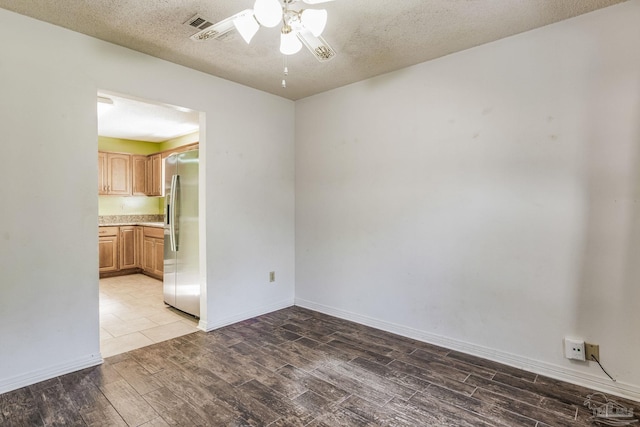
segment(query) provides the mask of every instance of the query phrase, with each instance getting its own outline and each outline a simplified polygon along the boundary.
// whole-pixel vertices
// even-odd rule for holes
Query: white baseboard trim
[[[628,399],[640,402],[640,386],[618,381],[614,384],[607,378],[603,378],[587,373],[497,350],[457,340],[366,316],[302,299],[296,297],[295,305],[329,315],[414,339],[483,358],[538,374]]]
[[[76,371],[104,363],[100,354],[92,354],[82,358],[30,372],[25,374],[21,374],[10,378],[0,380],[0,394],[15,390],[20,388]]]
[[[265,314],[292,306],[294,305],[294,299],[288,299],[282,301],[259,307],[221,319],[211,323],[201,320],[198,325],[198,329],[207,332],[232,324]]]

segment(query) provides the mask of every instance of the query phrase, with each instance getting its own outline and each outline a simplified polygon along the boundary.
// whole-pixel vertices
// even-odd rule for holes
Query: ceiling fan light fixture
[[[328,13],[326,9],[298,9],[295,5],[299,1],[313,5],[332,1],[334,0],[254,0],[254,8],[245,10],[214,24],[204,20],[198,15],[187,21],[190,26],[200,28],[199,32],[189,37],[195,41],[203,41],[213,39],[220,41],[231,38],[236,30],[249,45],[261,26],[272,28],[277,27],[281,22],[280,41],[279,51],[284,55],[284,75],[289,74],[286,64],[287,56],[297,54],[304,46],[321,62],[329,61],[335,57],[336,53],[321,35],[327,24]],[[282,87],[286,89],[286,80],[282,79]]]
[[[318,61],[323,62],[333,59],[336,55],[336,53],[333,49],[322,36],[315,37],[309,30],[302,28],[297,34],[298,39],[304,44],[311,53],[315,56]]]
[[[236,29],[240,34],[247,44],[249,44],[254,36],[260,28],[260,24],[256,20],[253,13],[249,14],[243,15],[234,20],[233,23]]]
[[[300,51],[302,44],[298,38],[297,39],[296,33],[292,30],[290,26],[284,25],[281,31],[281,35],[280,52],[285,55],[292,55]]]
[[[324,9],[303,9],[300,14],[300,21],[302,25],[310,31],[313,35],[317,37],[321,35],[326,25],[327,21],[327,11]]]
[[[254,7],[254,11],[255,17],[260,24],[266,27],[271,28],[276,26],[282,21],[282,8],[278,0],[256,0]]]

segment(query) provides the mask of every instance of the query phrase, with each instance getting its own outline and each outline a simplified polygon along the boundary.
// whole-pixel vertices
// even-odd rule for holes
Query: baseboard
[[[99,354],[92,354],[85,357],[68,362],[52,366],[6,379],[0,380],[0,394],[15,390],[20,388],[76,371],[101,364],[103,360]]]
[[[138,274],[140,273],[145,274],[141,268],[132,268],[130,269],[126,269],[115,271],[107,272],[103,272],[99,273],[99,277],[100,279],[127,275]]]
[[[640,402],[640,386],[618,381],[614,383],[607,379],[553,364],[526,358],[521,356],[453,339],[385,321],[305,300],[296,297],[295,305],[322,313],[414,339],[483,358],[538,374],[628,399]]]
[[[216,321],[211,323],[201,320],[198,325],[198,329],[208,332],[225,326],[245,320],[265,314],[292,306],[294,305],[294,299],[288,299],[279,302],[259,307],[225,318]]]

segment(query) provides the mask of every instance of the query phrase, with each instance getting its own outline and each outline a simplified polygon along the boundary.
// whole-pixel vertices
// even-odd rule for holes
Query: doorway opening
[[[187,237],[191,224],[180,228],[177,221],[166,221],[167,210],[176,214],[176,210],[166,201],[170,198],[172,175],[165,176],[166,164],[171,164],[170,160],[187,153],[198,164],[200,143],[200,113],[191,109],[141,99],[106,91],[98,91],[98,181],[100,347],[102,356],[107,357],[197,331],[200,283],[199,279],[198,206],[198,191],[199,175],[198,170],[188,178],[195,183],[195,189],[186,190],[184,186],[187,179],[182,178],[182,185],[173,196],[189,193],[191,198],[177,212],[184,210],[188,204],[195,210],[196,241]],[[190,267],[189,280],[190,304],[186,313],[174,307],[185,309],[170,294],[167,284],[174,283],[174,294],[178,266],[182,269],[186,262]],[[176,262],[175,251],[172,262],[169,252],[176,250],[176,236],[180,239],[181,255],[187,252],[189,257]]]

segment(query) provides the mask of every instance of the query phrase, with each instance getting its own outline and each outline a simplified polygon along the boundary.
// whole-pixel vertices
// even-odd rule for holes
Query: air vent
[[[213,23],[204,18],[198,14],[196,14],[184,23],[184,25],[187,25],[191,27],[199,30],[203,30],[213,25]]]
[[[222,20],[214,24],[212,24],[197,14],[185,23],[194,28],[200,28],[200,31],[190,36],[190,39],[194,41],[200,42],[212,39],[223,41],[234,39],[237,32],[235,26],[234,21],[238,19],[249,15],[253,16],[253,10],[247,9]]]

